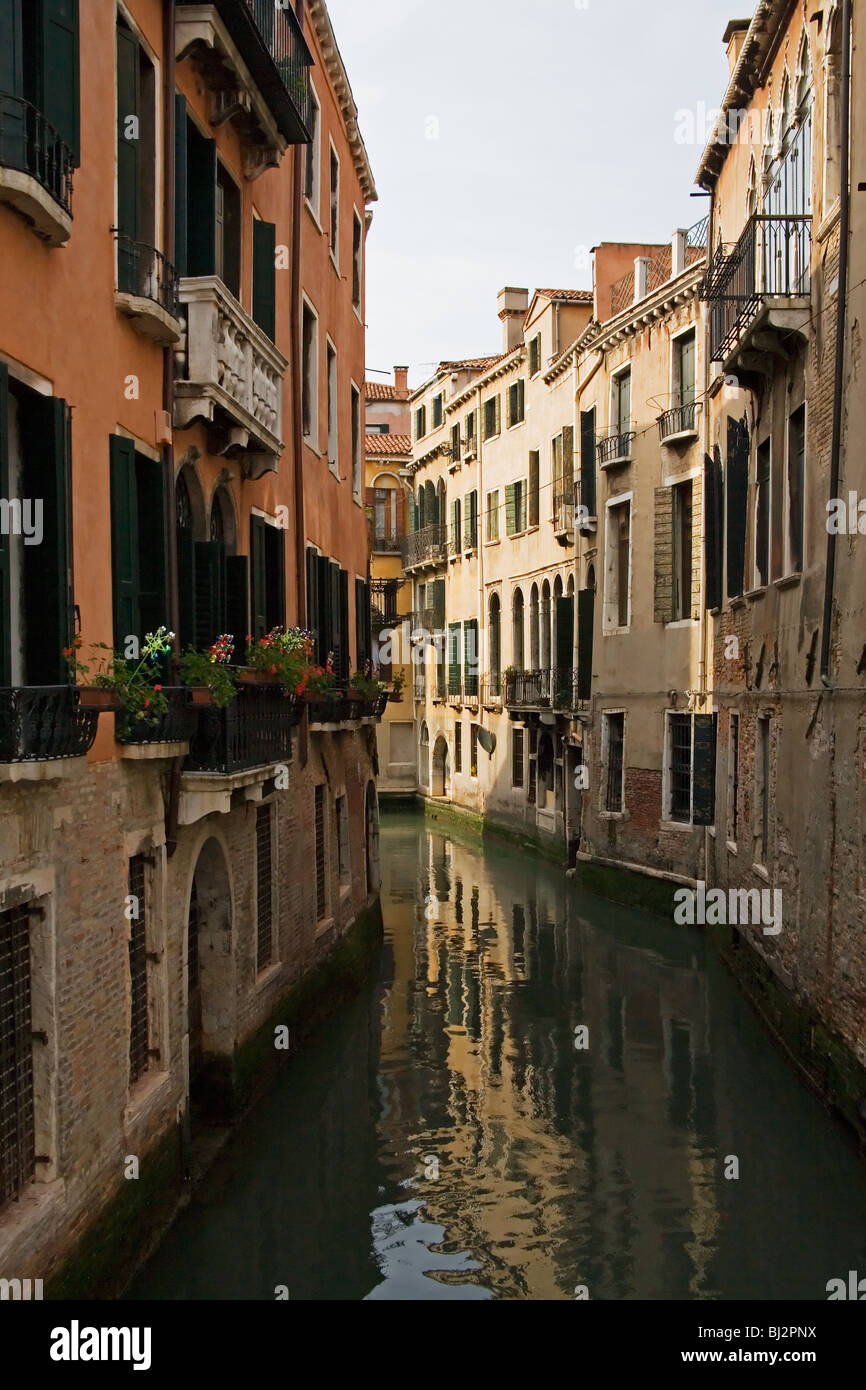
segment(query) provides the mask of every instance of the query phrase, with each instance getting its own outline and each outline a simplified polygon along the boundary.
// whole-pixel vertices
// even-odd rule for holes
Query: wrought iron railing
[[[371,538],[371,542],[372,550],[377,553],[391,553],[400,554],[403,542],[403,537],[395,535],[389,536],[374,531]]]
[[[299,701],[294,697],[285,695],[281,687],[240,684],[235,698],[225,709],[202,707],[190,745],[190,751],[184,765],[186,771],[228,774],[274,763],[287,762],[291,756],[291,732],[299,717]]]
[[[75,687],[64,685],[51,687],[16,687],[0,689],[0,763],[37,762],[85,756],[93,744],[97,730],[99,710],[80,707],[79,692]]]
[[[692,402],[681,406],[672,408],[658,417],[660,440],[662,442],[677,434],[696,431],[697,425],[697,416],[698,402]]]
[[[578,681],[576,668],[553,668],[552,669],[509,673],[505,681],[505,705],[512,708],[528,708],[569,710],[578,707]]]
[[[178,276],[174,266],[162,253],[151,246],[117,233],[118,287],[121,292],[149,300],[157,304],[173,317],[178,317]]]
[[[390,696],[389,690],[383,690],[364,702],[364,718],[381,719],[385,712]]]
[[[565,533],[574,530],[574,511],[573,488],[568,488],[555,493],[553,499],[553,521],[554,531],[559,534]]]
[[[710,265],[701,287],[701,297],[708,303],[710,355],[712,360],[725,361],[736,347],[768,298],[804,298],[809,296],[811,280],[811,217],[807,215],[776,216],[756,213],[751,217],[733,251],[728,255],[720,248]]]
[[[688,248],[706,253],[708,243],[710,219],[708,214],[696,223],[688,230],[686,242]]]
[[[648,295],[672,279],[673,267],[672,247],[665,247],[655,256],[648,259],[646,293]],[[688,229],[686,237],[686,268],[691,267],[706,259],[706,254],[709,226],[709,217],[705,217]],[[611,287],[611,316],[615,317],[635,304],[635,273],[633,268]]]
[[[409,534],[403,538],[401,549],[404,568],[408,569],[419,565],[440,563],[447,558],[447,534],[445,524],[435,523]]]
[[[290,143],[305,143],[311,139],[313,122],[311,89],[309,71],[312,59],[293,8],[283,0],[216,0],[217,8],[248,67],[278,121],[281,132]],[[196,3],[196,0],[181,0],[181,4]]]
[[[596,443],[599,466],[603,467],[614,462],[630,460],[632,443],[635,437],[635,432],[631,431],[621,434],[613,435]]]
[[[67,214],[71,215],[73,168],[74,157],[72,151],[61,138],[53,126],[36,107],[21,97],[0,91],[0,165],[22,171],[32,176],[51,196]]]
[[[191,703],[189,691],[185,688],[170,688],[163,691],[168,701],[168,710],[154,721],[140,721],[129,724],[120,713],[116,721],[118,741],[123,744],[144,745],[149,744],[186,742],[190,740],[195,728],[197,716],[200,711],[209,707],[196,706]]]
[[[510,707],[523,708],[545,708],[550,706],[550,670],[544,670],[510,672],[505,678],[505,704]]]
[[[364,702],[350,698],[343,692],[337,691],[309,704],[310,725],[338,725],[356,722],[363,716]]]

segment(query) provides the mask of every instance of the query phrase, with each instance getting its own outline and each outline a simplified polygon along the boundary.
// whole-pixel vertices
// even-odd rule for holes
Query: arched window
[[[501,695],[501,608],[499,596],[495,593],[490,597],[489,611],[488,634],[490,682],[490,694],[496,696]]]
[[[426,721],[422,721],[420,730],[419,749],[419,786],[425,790],[429,788],[430,760],[429,755],[429,731]]]
[[[512,603],[512,665],[518,671],[523,671],[525,666],[524,633],[524,601],[522,592],[519,588],[514,591]]]
[[[842,27],[839,6],[833,3],[826,23],[825,78],[824,184],[822,212],[825,219],[840,195],[841,171],[840,157],[842,136]]]
[[[758,205],[757,180],[757,171],[754,156],[751,156],[750,163],[747,186],[747,217],[751,217],[757,213]]]
[[[551,595],[549,582],[545,580],[542,587],[541,596],[540,641],[540,661],[539,668],[544,672],[550,671],[551,663]]]
[[[539,593],[537,584],[533,583],[530,595],[530,615],[529,619],[530,641],[530,668],[535,671],[540,669],[540,649],[539,642],[540,638],[539,617]]]

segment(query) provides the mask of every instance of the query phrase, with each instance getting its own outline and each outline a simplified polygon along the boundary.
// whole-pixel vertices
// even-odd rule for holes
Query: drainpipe
[[[175,229],[175,0],[169,0],[163,10],[164,125],[163,180],[163,245],[165,257],[174,265],[176,260]],[[180,641],[178,574],[175,517],[176,513],[175,463],[173,442],[162,445],[163,465],[165,479],[169,608],[169,619],[172,630],[176,633],[172,680],[176,679],[176,659]],[[177,848],[179,803],[181,784],[182,759],[173,758],[170,771],[169,798],[165,821],[166,856],[171,859]],[[163,409],[172,428],[173,424],[174,382],[174,348],[169,345],[163,349]]]
[[[300,627],[305,627],[307,610],[306,579],[306,547],[303,468],[301,328],[301,229],[304,145],[295,145],[293,162],[292,247],[292,270],[290,323],[290,351],[292,383],[292,431],[294,478],[297,621]],[[307,765],[309,750],[309,716],[305,706],[298,729],[298,756],[301,768]],[[304,0],[297,0],[295,11],[299,26],[303,32],[305,7]]]
[[[842,17],[842,119],[840,187],[840,242],[837,307],[834,395],[829,496],[831,500],[837,497],[839,488],[843,401],[843,378],[845,359],[846,308],[849,262],[850,194],[849,189],[850,167],[850,138],[851,34],[852,12],[851,0],[843,0]],[[820,674],[824,687],[830,687],[830,659],[836,550],[836,535],[828,529]]]

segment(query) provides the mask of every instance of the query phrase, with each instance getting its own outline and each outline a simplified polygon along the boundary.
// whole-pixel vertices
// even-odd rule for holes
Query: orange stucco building
[[[378,895],[375,702],[302,705],[268,684],[240,684],[229,706],[193,708],[173,658],[230,634],[241,666],[247,642],[278,626],[306,625],[343,686],[370,656],[369,585],[364,487],[364,250],[375,186],[326,4],[253,0],[125,0],[97,5],[68,0],[0,0],[0,824],[0,990],[14,1007],[0,1009],[0,1277],[39,1277],[85,1294],[74,1251],[88,1226],[132,1262],[137,1240],[124,1161],[134,1155],[153,1201],[170,1203],[199,1120],[242,1104],[273,1054],[274,1023],[291,1007],[292,992],[348,933],[375,934]],[[167,713],[146,727],[86,706],[63,652],[102,643],[129,657],[160,625],[176,634],[162,668]]]

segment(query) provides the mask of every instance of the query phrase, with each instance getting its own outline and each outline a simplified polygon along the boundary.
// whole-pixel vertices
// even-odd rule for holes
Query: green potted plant
[[[392,676],[389,698],[391,702],[398,703],[402,702],[405,683],[405,678],[402,669],[398,669]]]
[[[247,661],[246,671],[241,673],[240,680],[281,686],[285,694],[300,697],[305,693],[310,671],[310,663],[313,647],[313,638],[309,632],[298,628],[286,630],[281,627],[275,627],[266,636],[255,641],[248,636]]]
[[[73,647],[64,650],[70,675],[79,687],[79,702],[84,707],[118,711],[117,731],[122,737],[136,724],[154,725],[168,712],[168,702],[162,683],[153,677],[159,675],[158,664],[170,652],[173,633],[161,626],[156,633],[146,635],[137,663],[103,643],[92,644],[90,658],[84,662],[79,659],[83,645],[81,637],[76,637]]]
[[[333,670],[333,653],[330,653],[324,666],[311,666],[306,673],[304,687],[302,693],[306,703],[318,703],[337,693],[337,685],[336,676]]]
[[[207,651],[198,651],[190,646],[180,659],[179,666],[181,679],[188,691],[191,703],[198,705],[214,705],[221,709],[225,707],[236,697],[236,685],[234,676],[229,667],[234,650],[233,635],[223,633]]]
[[[357,699],[366,703],[372,701],[381,693],[384,688],[378,679],[359,671],[351,679],[346,693],[351,698]]]

